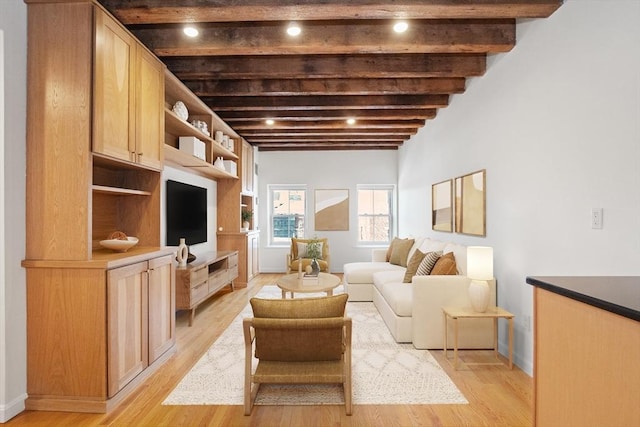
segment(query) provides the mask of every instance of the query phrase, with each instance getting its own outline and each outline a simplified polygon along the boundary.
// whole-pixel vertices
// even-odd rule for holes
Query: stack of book
[[[319,273],[317,272],[315,273],[305,273],[302,278],[304,284],[318,284],[319,280]]]

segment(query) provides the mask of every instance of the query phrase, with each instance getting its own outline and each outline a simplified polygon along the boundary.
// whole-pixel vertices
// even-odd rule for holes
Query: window
[[[289,245],[292,237],[304,238],[304,234],[306,207],[306,190],[305,186],[293,186],[269,185],[271,233],[270,239],[271,245]]]
[[[361,243],[374,243],[378,244],[389,243],[391,239],[393,227],[394,197],[394,187],[391,185],[359,185],[357,190],[358,194],[358,241]]]

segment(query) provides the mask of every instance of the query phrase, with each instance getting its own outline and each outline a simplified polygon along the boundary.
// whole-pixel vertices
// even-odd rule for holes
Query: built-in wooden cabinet
[[[259,232],[256,230],[251,230],[247,232],[234,232],[232,233],[218,232],[218,249],[223,250],[234,250],[238,251],[238,277],[235,286],[240,287],[246,287],[249,281],[258,274],[258,262]]]
[[[106,412],[122,400],[175,352],[175,319],[173,250],[162,249],[152,253],[131,249],[132,254],[120,254],[114,258],[109,252],[83,263],[40,260],[26,260],[22,263],[27,269],[27,386],[29,397],[26,402],[27,409],[84,412]]]
[[[128,395],[175,351],[175,277],[172,262],[173,248],[160,248],[160,174],[163,166],[164,140],[164,66],[94,0],[46,2],[26,0],[28,11],[27,198],[27,228],[26,259],[22,262],[27,272],[27,409],[107,412]],[[99,242],[117,230],[139,238],[139,244],[123,254],[102,248]]]

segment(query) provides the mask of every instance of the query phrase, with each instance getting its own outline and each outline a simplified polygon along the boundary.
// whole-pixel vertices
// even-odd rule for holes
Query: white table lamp
[[[493,250],[491,247],[469,246],[467,249],[467,276],[472,279],[469,288],[469,295],[472,307],[477,312],[485,312],[489,304],[490,296],[490,289],[487,280],[493,280]]]

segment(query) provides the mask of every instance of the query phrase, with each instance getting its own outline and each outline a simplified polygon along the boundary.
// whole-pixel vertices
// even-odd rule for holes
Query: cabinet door
[[[113,396],[148,366],[148,296],[147,276],[148,262],[143,262],[107,271],[108,328],[108,397]]]
[[[164,131],[164,67],[162,63],[142,47],[138,47],[136,58],[136,86],[135,103],[136,119],[135,123],[136,129],[136,136],[135,161],[149,167],[161,169],[163,161]]]
[[[246,141],[242,140],[242,160],[241,158],[242,166],[242,193],[252,194],[254,190],[253,186],[254,170],[253,147]]]
[[[254,277],[258,274],[258,266],[259,256],[258,252],[259,242],[259,234],[256,233],[248,236],[247,261],[247,281],[251,280]]]
[[[134,161],[134,123],[135,117],[131,102],[133,90],[133,64],[135,60],[136,41],[112,19],[101,11],[96,10],[95,15],[96,24],[95,31],[96,42],[95,46],[94,95],[93,105],[94,117],[93,151],[123,160]]]
[[[149,365],[174,345],[175,339],[175,273],[171,255],[153,259],[149,261],[149,278],[148,289],[149,311]]]

